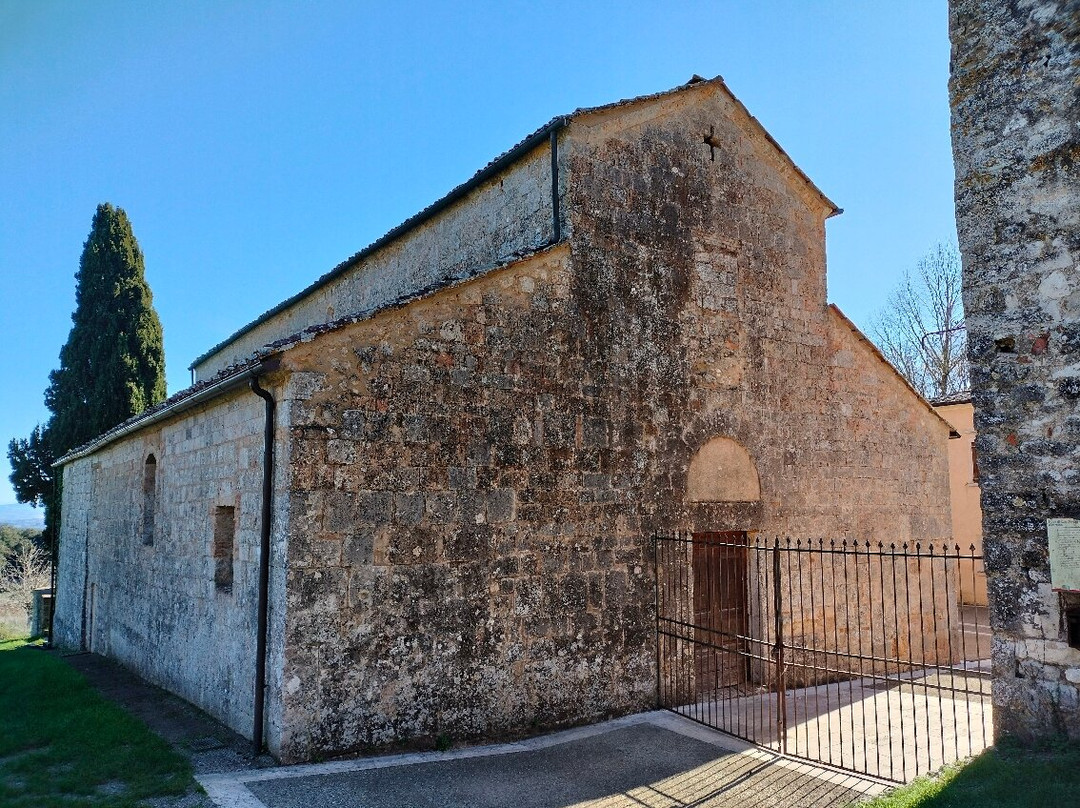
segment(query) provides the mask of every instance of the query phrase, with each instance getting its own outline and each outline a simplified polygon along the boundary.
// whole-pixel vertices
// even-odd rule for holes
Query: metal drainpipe
[[[270,543],[271,531],[275,417],[276,403],[271,393],[261,387],[256,377],[250,380],[250,390],[263,399],[265,404],[261,526],[257,608],[256,665],[254,689],[254,721],[252,743],[255,756],[264,751],[264,708],[268,622],[268,591],[270,560]]]
[[[549,146],[551,166],[551,184],[553,227],[553,243],[557,243],[562,239],[561,228],[561,217],[559,203],[558,131],[557,127],[552,129],[550,133]]]

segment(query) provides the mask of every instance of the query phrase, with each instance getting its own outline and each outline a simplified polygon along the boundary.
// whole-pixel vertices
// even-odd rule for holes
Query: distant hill
[[[0,524],[6,524],[21,528],[44,528],[44,509],[36,509],[29,505],[23,504],[0,504]]]

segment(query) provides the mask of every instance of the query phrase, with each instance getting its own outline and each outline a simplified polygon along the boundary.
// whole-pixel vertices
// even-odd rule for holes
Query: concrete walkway
[[[514,743],[449,751],[362,759],[243,772],[203,775],[198,778],[215,804],[226,808],[369,808],[382,805],[403,808],[558,808],[674,808],[678,806],[820,808],[840,807],[885,789],[882,784],[780,759],[668,712],[653,712]]]
[[[137,716],[192,761],[195,776],[206,792],[152,800],[153,808],[375,808],[506,808],[568,808],[575,805],[602,808],[672,808],[688,806],[754,808],[834,808],[885,790],[883,784],[783,759],[670,712],[652,712],[512,743],[435,752],[364,758],[309,765],[278,766],[267,756],[251,758],[250,743],[190,704],[150,684],[111,661],[91,653],[62,657],[103,694]]]

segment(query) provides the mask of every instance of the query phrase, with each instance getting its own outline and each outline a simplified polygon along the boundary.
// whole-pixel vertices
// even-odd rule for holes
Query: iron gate
[[[982,560],[973,547],[965,554],[958,546],[855,544],[844,541],[767,539],[736,532],[711,532],[654,538],[658,705],[775,752],[901,783],[983,750],[991,741],[989,638],[985,607],[962,604],[959,593],[976,591]]]

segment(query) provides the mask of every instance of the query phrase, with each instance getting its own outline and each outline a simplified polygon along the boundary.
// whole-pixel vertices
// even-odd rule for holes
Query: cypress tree
[[[58,457],[164,399],[166,391],[162,326],[152,303],[152,294],[144,276],[144,259],[125,212],[107,203],[97,206],[89,238],[85,242],[76,279],[76,307],[72,316],[73,326],[60,354],[60,368],[50,373],[50,384],[44,400],[53,415],[48,428],[50,446]]]
[[[98,205],[76,276],[76,303],[71,331],[60,353],[60,368],[51,372],[45,402],[52,415],[44,429],[37,428],[28,440],[11,440],[7,453],[13,468],[11,479],[19,501],[46,505],[46,537],[51,545],[59,522],[59,498],[55,491],[56,474],[50,462],[164,399],[166,392],[162,326],[152,303],[152,294],[144,276],[144,260],[125,211],[107,203]]]

